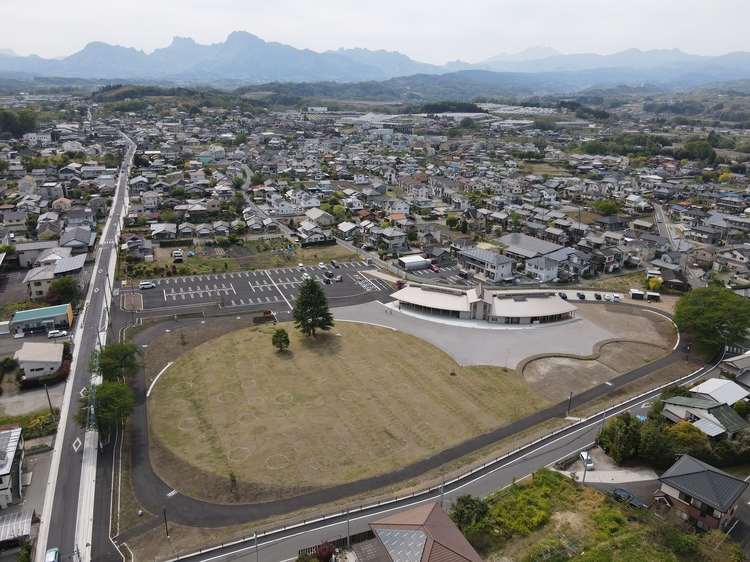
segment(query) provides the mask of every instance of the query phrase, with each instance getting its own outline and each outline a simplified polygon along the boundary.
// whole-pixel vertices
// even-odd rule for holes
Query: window
[[[689,518],[688,514],[683,512],[680,510],[676,508],[675,507],[675,512],[674,512],[676,516],[681,518],[685,520],[688,520]]]
[[[710,529],[710,527],[705,523],[701,521],[697,521],[696,524],[696,526],[700,529],[704,531],[709,531]]]

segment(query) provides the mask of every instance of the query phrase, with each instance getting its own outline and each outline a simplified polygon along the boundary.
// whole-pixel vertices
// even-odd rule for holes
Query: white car
[[[309,274],[305,272],[305,273],[302,274],[302,279],[305,280],[309,279],[311,278]]]
[[[327,269],[326,264],[322,262],[319,262],[318,267],[322,270],[323,270]]]
[[[305,271],[305,267],[303,263],[298,263],[298,270],[301,271]]]
[[[61,330],[50,330],[47,334],[48,339],[53,339],[61,337],[65,337],[68,335],[67,331]]]
[[[142,289],[140,290],[155,288],[155,284],[151,281],[141,281],[139,284],[139,289]]]
[[[612,301],[613,299],[612,295],[610,294],[604,294],[604,297],[603,297],[605,301]]]

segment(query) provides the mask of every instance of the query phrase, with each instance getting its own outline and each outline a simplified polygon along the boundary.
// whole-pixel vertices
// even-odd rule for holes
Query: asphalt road
[[[48,512],[42,514],[47,531],[46,538],[42,534],[37,554],[42,556],[46,548],[59,547],[62,560],[73,559],[80,554],[86,557],[87,544],[78,545],[75,541],[82,465],[84,433],[71,418],[77,408],[77,400],[83,389],[90,385],[91,379],[88,369],[88,360],[97,343],[99,329],[106,329],[107,318],[102,312],[106,306],[105,297],[110,297],[109,279],[105,274],[115,256],[117,245],[117,234],[123,209],[128,174],[125,170],[121,175],[116,197],[110,215],[113,219],[108,222],[99,241],[98,255],[95,267],[99,273],[91,284],[83,312],[77,319],[74,340],[74,363],[71,375],[66,383],[66,397],[71,397],[64,405],[61,415],[66,416],[65,431],[57,434],[54,454],[59,460],[52,504],[44,507]],[[94,518],[94,536],[97,536],[97,527],[105,523],[108,529],[109,518]],[[132,152],[125,157],[125,163],[129,162]]]

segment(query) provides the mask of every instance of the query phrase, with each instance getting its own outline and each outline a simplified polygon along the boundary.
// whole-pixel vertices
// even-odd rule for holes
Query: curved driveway
[[[132,420],[132,478],[136,496],[146,510],[159,514],[164,506],[168,509],[170,521],[184,525],[202,527],[220,527],[249,522],[311,508],[349,497],[360,495],[422,475],[447,463],[536,426],[552,418],[565,416],[568,408],[567,400],[526,417],[392,472],[286,499],[256,504],[240,504],[234,505],[214,504],[185,496],[174,490],[159,478],[152,468],[149,455],[145,376],[142,370],[137,382],[137,405]],[[573,397],[572,408],[576,407],[685,357],[684,350],[676,349],[667,356]],[[164,331],[164,325],[156,325],[138,334],[133,341],[136,345],[145,345]],[[158,518],[117,537],[119,542],[123,542],[161,524]],[[226,317],[180,320],[180,325],[191,323],[225,321]],[[372,304],[378,311],[382,309],[382,305]]]

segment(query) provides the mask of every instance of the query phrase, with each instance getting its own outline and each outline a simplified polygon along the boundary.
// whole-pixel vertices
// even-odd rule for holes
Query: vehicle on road
[[[602,300],[602,295],[598,293],[595,293],[594,296],[595,299],[598,300]]]
[[[56,330],[50,330],[47,334],[48,339],[53,339],[61,337],[66,337],[68,334],[68,332],[64,330],[58,330],[54,329]]]
[[[429,267],[430,270],[434,272],[439,272],[440,270],[440,268],[435,264],[430,264]]]
[[[458,275],[460,278],[467,279],[469,275],[468,274],[467,272],[459,272]]]
[[[298,270],[301,271],[305,271],[305,267],[303,263],[298,263]]]
[[[331,263],[332,267],[336,268],[340,268],[340,266],[336,259],[332,259],[330,263]]]
[[[638,509],[645,507],[645,504],[631,493],[624,489],[615,487],[611,487],[608,493],[617,501],[623,503],[627,503],[631,508]]]
[[[622,298],[620,294],[614,294],[613,293],[612,298],[614,302],[619,302],[621,298]]]
[[[558,295],[561,299],[565,300],[569,299],[568,298],[567,294],[563,292],[559,292]]]
[[[55,548],[51,548],[53,549],[48,549],[45,555],[44,562],[59,562],[59,549]]]
[[[342,283],[343,279],[344,278],[340,275],[339,275],[335,277],[335,282],[340,283]]]
[[[577,295],[578,299],[581,300],[585,300],[586,298],[585,294],[584,293],[578,292]]]
[[[311,278],[309,274],[305,272],[305,273],[302,274],[302,279],[306,280]]]
[[[151,281],[141,281],[139,284],[139,289],[142,289],[140,290],[155,288],[155,284]]]
[[[613,300],[613,296],[610,294],[604,294],[604,297],[603,297],[605,301],[611,301]]]

